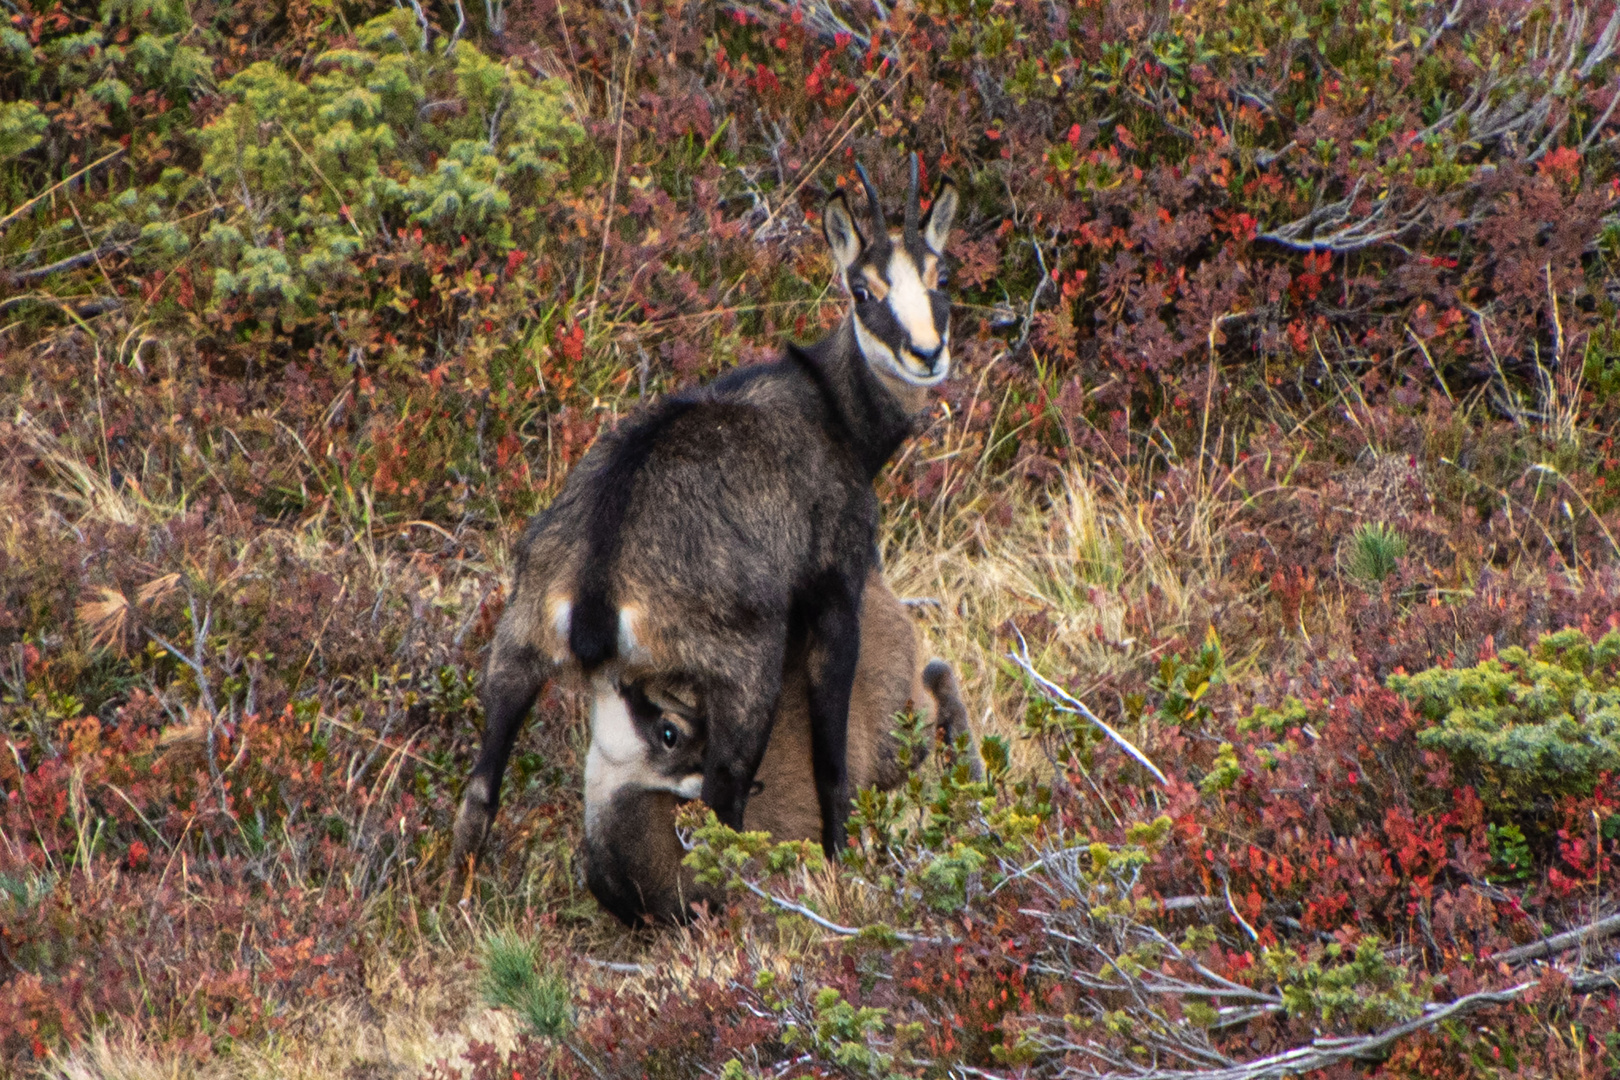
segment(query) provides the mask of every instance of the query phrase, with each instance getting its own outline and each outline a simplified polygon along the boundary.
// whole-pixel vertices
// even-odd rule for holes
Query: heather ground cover
[[[1611,2],[1292,0],[742,4],[411,4],[0,0],[0,1072],[29,1077],[1198,1076],[1620,1076],[1620,323],[1620,10]],[[553,690],[519,745],[488,861],[463,895],[446,893],[449,824],[481,722],[476,683],[518,532],[600,430],[650,398],[822,332],[841,314],[819,232],[819,202],[861,162],[892,192],[911,149],[965,195],[952,245],[956,374],[880,486],[886,571],[934,651],[956,665],[991,768],[982,784],[931,759],[908,789],[860,800],[843,866],[686,818],[697,859],[736,901],[688,931],[627,932],[598,909],[579,878],[583,703]]]

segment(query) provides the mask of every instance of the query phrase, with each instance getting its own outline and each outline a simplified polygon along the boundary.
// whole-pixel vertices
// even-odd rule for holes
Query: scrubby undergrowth
[[[955,0],[895,12],[872,4],[431,5],[6,2],[0,27],[0,923],[0,1071],[51,1076],[1170,1075],[1612,1076],[1620,1066],[1615,887],[1620,839],[1620,502],[1617,498],[1620,11],[1611,3],[1194,0],[1176,5]],[[984,785],[930,763],[903,792],[859,801],[860,843],[836,873],[814,856],[687,820],[706,869],[732,885],[737,904],[688,931],[627,933],[596,909],[578,875],[582,703],[554,690],[518,748],[489,862],[464,895],[444,895],[449,818],[481,723],[475,687],[516,533],[599,431],[645,398],[757,359],[839,317],[815,220],[820,198],[861,160],[893,191],[909,149],[965,192],[954,254],[956,372],[920,435],[883,476],[886,572],[961,676],[992,767]]]

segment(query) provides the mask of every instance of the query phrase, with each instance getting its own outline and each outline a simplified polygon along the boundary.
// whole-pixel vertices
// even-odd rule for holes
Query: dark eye
[[[936,280],[936,289],[942,289],[949,283],[949,273],[945,268],[941,268],[937,271]]]
[[[863,286],[857,285],[851,286],[851,294],[856,303],[865,303],[871,300],[871,294],[868,289]]]
[[[668,749],[673,749],[679,741],[679,732],[673,724],[667,722],[662,725],[661,732],[661,738],[664,745]]]

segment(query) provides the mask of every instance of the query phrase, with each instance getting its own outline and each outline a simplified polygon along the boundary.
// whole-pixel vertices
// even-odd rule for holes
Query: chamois
[[[605,710],[593,717],[592,743],[586,760],[586,882],[601,904],[628,925],[644,918],[684,923],[694,902],[718,900],[718,893],[699,884],[681,864],[685,852],[673,826],[675,805],[694,796],[700,783],[704,722],[702,704],[688,686],[626,686],[621,710]],[[977,777],[983,773],[953,670],[938,658],[919,668],[916,635],[910,616],[874,568],[862,597],[859,656],[848,715],[848,769],[850,786],[891,790],[904,780],[893,727],[896,714],[909,705],[943,732],[948,746],[966,734],[969,766]],[[769,832],[778,841],[817,838],[820,829],[811,774],[811,737],[805,657],[790,655],[777,715],[744,817],[744,828]]]
[[[543,684],[560,671],[584,676],[599,708],[618,708],[620,687],[675,676],[699,692],[708,712],[700,796],[729,826],[741,826],[749,790],[765,748],[790,646],[804,649],[813,765],[825,849],[841,849],[847,812],[846,723],[859,645],[859,607],[868,569],[874,564],[878,506],[871,482],[913,429],[913,415],[949,370],[949,305],[944,294],[943,248],[959,201],[953,184],[942,184],[926,216],[920,216],[915,154],[903,229],[890,231],[871,180],[857,167],[869,200],[874,236],[863,236],[841,190],[824,207],[823,230],[852,301],[850,314],[831,335],[808,347],[789,345],[778,361],[734,370],[709,385],[668,397],[596,440],[550,506],[531,520],[518,546],[512,597],[496,627],[481,694],[486,716],[484,739],[456,821],[452,858],[459,869],[477,855],[496,808],[501,777],[518,730]]]

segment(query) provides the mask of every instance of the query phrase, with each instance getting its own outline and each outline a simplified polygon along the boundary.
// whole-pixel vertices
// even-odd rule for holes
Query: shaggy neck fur
[[[860,350],[851,317],[847,317],[835,332],[810,346],[789,346],[788,353],[816,382],[828,404],[831,422],[839,429],[839,440],[849,447],[870,477],[874,478],[914,429],[913,415],[926,405],[926,390],[874,370]]]

